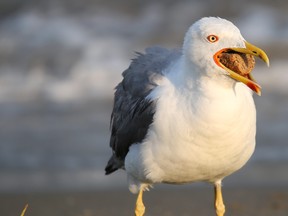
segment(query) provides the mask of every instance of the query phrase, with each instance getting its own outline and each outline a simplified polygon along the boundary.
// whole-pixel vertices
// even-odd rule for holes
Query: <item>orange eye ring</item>
[[[219,40],[218,36],[214,35],[209,35],[207,38],[208,41],[212,43],[214,43],[218,41]]]

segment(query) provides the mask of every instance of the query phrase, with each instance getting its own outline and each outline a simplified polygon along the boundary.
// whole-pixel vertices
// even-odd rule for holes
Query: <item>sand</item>
[[[112,191],[103,190],[75,192],[62,192],[15,194],[4,194],[0,195],[0,215],[11,216],[20,215],[22,209],[27,202],[29,206],[25,216],[122,216],[133,215],[133,210],[136,197],[127,190],[119,189]],[[146,216],[154,216],[158,215],[167,216],[183,216],[194,215],[201,216],[214,215],[213,202],[213,190],[212,186],[205,185],[196,187],[190,186],[170,186],[169,189],[160,187],[144,193],[144,201],[146,205]],[[224,187],[223,192],[226,205],[226,215],[251,216],[288,216],[288,188],[284,187]]]

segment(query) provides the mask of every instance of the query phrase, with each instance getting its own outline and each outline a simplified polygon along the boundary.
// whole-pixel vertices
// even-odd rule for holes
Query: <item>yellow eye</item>
[[[212,43],[217,42],[219,40],[218,36],[214,35],[209,35],[207,38],[208,41]]]

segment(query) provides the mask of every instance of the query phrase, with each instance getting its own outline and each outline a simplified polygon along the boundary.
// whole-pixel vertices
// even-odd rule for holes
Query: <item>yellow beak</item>
[[[252,44],[251,44],[246,41],[245,40],[245,44],[246,48],[230,48],[230,49],[235,51],[238,52],[248,54],[254,55],[254,56],[258,57],[264,61],[267,65],[269,68],[270,62],[269,64],[269,59],[266,53],[261,49]]]
[[[245,84],[256,93],[260,96],[261,94],[261,87],[256,82],[253,78],[251,74],[252,73],[248,74],[248,78],[242,76],[228,68],[223,65],[216,57],[218,54],[227,51],[234,51],[240,53],[249,54],[260,58],[261,59],[269,66],[269,59],[266,53],[261,49],[245,41],[245,44],[246,48],[231,48],[223,49],[218,52],[214,55],[214,60],[218,66],[222,67],[224,69],[229,73],[230,77],[241,82]]]

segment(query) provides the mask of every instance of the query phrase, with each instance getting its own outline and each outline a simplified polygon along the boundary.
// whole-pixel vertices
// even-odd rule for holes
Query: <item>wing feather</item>
[[[109,174],[120,168],[124,168],[124,161],[131,145],[136,143],[140,143],[146,136],[149,126],[153,121],[156,105],[156,101],[147,100],[147,97],[152,90],[157,86],[156,81],[164,77],[163,71],[175,60],[182,54],[178,51],[165,49],[160,47],[152,47],[147,49],[146,50],[146,54],[137,53],[138,57],[132,60],[132,62],[128,69],[122,73],[123,79],[116,87],[113,110],[111,116],[111,120],[110,125],[111,129],[110,146],[113,150],[113,154],[108,162],[106,169],[106,174]]]

